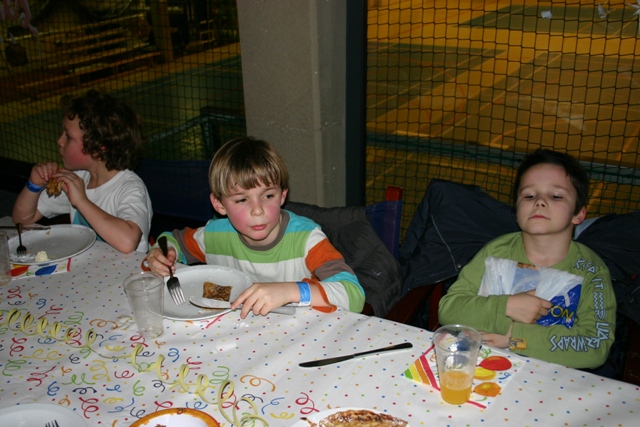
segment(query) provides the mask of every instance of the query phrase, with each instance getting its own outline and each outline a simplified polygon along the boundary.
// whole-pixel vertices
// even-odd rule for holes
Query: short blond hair
[[[283,190],[288,189],[288,172],[283,160],[277,151],[268,142],[250,137],[239,137],[225,143],[215,154],[209,167],[209,181],[212,194],[218,199],[230,195],[233,188],[239,186],[245,189],[252,189],[262,184],[268,186],[277,185]]]

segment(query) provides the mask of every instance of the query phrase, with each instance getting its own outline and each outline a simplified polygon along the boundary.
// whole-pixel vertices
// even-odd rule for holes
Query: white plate
[[[11,406],[0,409],[0,426],[22,427],[43,426],[47,422],[57,421],[59,426],[64,427],[88,427],[84,420],[79,414],[68,408],[54,404],[45,404],[31,403]]]
[[[61,261],[79,254],[90,248],[94,243],[96,239],[96,234],[92,229],[81,225],[72,224],[68,225],[55,225],[47,230],[31,230],[22,232],[22,242],[28,251],[28,255],[20,256],[16,255],[16,248],[20,244],[17,236],[11,238],[8,242],[10,257],[11,262],[28,265],[35,265],[52,263]],[[45,262],[35,262],[35,255],[41,251],[46,251],[49,260]]]
[[[382,412],[364,408],[336,408],[324,411],[307,416],[306,418],[310,421],[314,423],[318,423],[327,417],[335,413],[343,411],[352,410],[365,410],[373,412],[378,414],[382,414],[385,412]],[[305,420],[299,420],[290,427],[310,427],[310,423]],[[396,415],[385,413],[388,415],[394,416]],[[406,427],[411,427],[408,423]]]
[[[238,270],[224,266],[208,265],[202,265],[198,266],[188,267],[176,270],[175,277],[178,277],[185,297],[186,302],[178,307],[171,298],[166,287],[164,291],[164,317],[169,319],[178,320],[201,320],[215,317],[226,313],[230,311],[229,309],[205,309],[197,307],[189,303],[189,298],[192,296],[202,297],[203,289],[203,285],[205,281],[210,281],[222,286],[232,286],[230,301],[236,300],[240,293],[252,285],[250,278],[245,274]],[[164,281],[168,280],[168,276]]]

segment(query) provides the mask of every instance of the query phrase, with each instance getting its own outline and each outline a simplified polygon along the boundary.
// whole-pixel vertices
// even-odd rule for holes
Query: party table
[[[343,310],[328,314],[299,306],[295,315],[240,316],[236,311],[211,319],[196,321],[165,320],[163,335],[147,342],[136,332],[122,284],[125,277],[139,270],[144,254],[122,254],[100,241],[71,259],[69,271],[50,275],[19,277],[0,289],[0,408],[29,403],[54,404],[71,409],[83,418],[87,426],[125,426],[150,413],[171,407],[190,407],[207,412],[225,426],[235,425],[242,416],[254,417],[253,425],[292,426],[303,418],[331,408],[369,408],[407,420],[411,426],[636,426],[640,412],[640,387],[541,361],[507,354],[514,366],[497,397],[457,406],[443,402],[438,391],[409,370],[431,346],[431,332]],[[317,368],[300,368],[298,362],[359,352],[404,342],[412,342],[412,349],[357,358]],[[495,356],[502,353],[486,349]]]

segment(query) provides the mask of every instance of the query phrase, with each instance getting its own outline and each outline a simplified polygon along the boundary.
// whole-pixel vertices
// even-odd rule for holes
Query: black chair
[[[313,205],[288,201],[283,208],[311,219],[320,225],[330,241],[343,255],[347,264],[353,269],[365,292],[366,302],[362,314],[383,317],[400,298],[403,281],[399,263],[393,254],[398,252],[402,206],[402,190],[397,187],[389,187],[386,192],[385,200],[366,207],[338,207],[324,208]]]
[[[437,311],[439,300],[448,286],[457,276],[464,265],[488,242],[494,238],[506,233],[519,230],[511,207],[494,199],[476,186],[456,183],[437,179],[431,180],[406,232],[401,246],[399,258],[404,277],[403,298],[387,313],[387,319],[432,330],[438,327]]]

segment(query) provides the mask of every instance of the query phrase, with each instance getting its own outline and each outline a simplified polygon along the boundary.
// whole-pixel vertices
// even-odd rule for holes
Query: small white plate
[[[44,426],[46,422],[50,422],[57,421],[58,425],[62,427],[88,427],[84,420],[79,414],[68,408],[59,405],[51,404],[46,404],[30,403],[16,405],[0,409],[0,426]]]
[[[15,251],[19,244],[19,240],[17,236],[13,237],[8,240],[8,244],[11,262],[26,265],[36,265],[47,264],[61,261],[79,254],[90,248],[94,243],[96,239],[96,233],[90,228],[80,225],[70,224],[68,225],[55,225],[46,230],[31,230],[22,232],[22,243],[28,249],[28,254],[23,256],[18,256]],[[46,251],[49,260],[44,262],[35,262],[35,255],[41,251]]]
[[[229,267],[212,265],[201,265],[199,266],[187,267],[177,270],[174,276],[178,278],[180,282],[186,302],[178,307],[171,298],[166,287],[164,291],[164,317],[168,319],[177,320],[200,320],[212,318],[226,313],[230,311],[229,309],[206,309],[195,306],[189,303],[190,296],[202,297],[204,281],[208,281],[223,286],[232,286],[230,301],[234,300],[246,289],[252,285],[250,278],[241,271]],[[169,279],[166,276],[165,281]]]
[[[350,410],[364,410],[373,412],[379,414],[385,414],[384,412],[363,408],[336,408],[312,414],[306,417],[307,421],[300,419],[290,427],[310,427],[311,424],[308,422],[319,423],[326,418],[331,415],[338,412]],[[408,423],[405,427],[411,427]],[[386,414],[389,415],[394,416],[396,415],[390,414]]]

